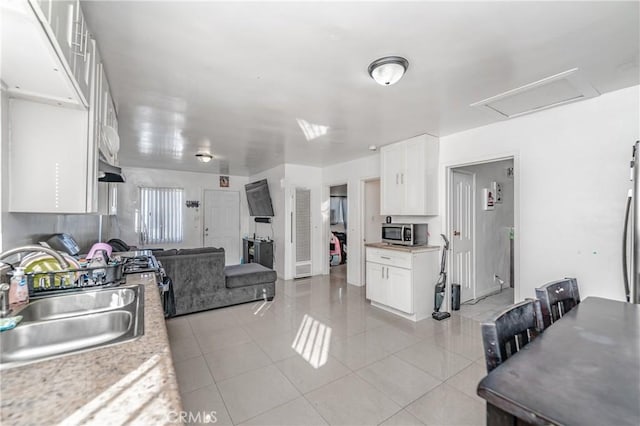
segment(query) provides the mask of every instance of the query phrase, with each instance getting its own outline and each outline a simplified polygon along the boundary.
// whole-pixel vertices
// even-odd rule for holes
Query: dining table
[[[487,401],[487,422],[489,426],[498,425],[542,424],[611,426],[640,425],[640,305],[597,297],[588,297],[546,329],[535,339],[484,377],[478,384],[477,394]]]

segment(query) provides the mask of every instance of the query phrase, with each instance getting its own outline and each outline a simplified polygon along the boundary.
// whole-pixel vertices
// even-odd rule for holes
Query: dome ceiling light
[[[371,77],[379,84],[385,86],[394,84],[401,79],[408,68],[409,63],[405,58],[397,56],[388,56],[376,60],[371,63],[368,68],[368,71]]]
[[[213,155],[207,152],[200,152],[196,154],[195,155],[199,162],[203,163],[207,163],[211,161],[213,159]]]

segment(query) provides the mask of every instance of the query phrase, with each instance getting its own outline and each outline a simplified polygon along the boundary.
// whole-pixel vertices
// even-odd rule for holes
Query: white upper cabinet
[[[425,134],[400,142],[385,146],[381,148],[381,215],[438,215],[438,164],[439,142],[437,138]]]
[[[116,112],[99,54],[97,44],[91,35],[77,0],[9,0],[0,4],[2,24],[2,37],[6,40],[21,40],[27,43],[3,43],[2,80],[7,86],[10,99],[8,111],[10,132],[9,149],[9,211],[43,213],[94,213],[100,211],[111,215],[115,210],[115,186],[104,184],[99,195],[98,178],[98,166],[99,150],[105,137],[111,143],[107,161],[116,165],[118,142]],[[7,48],[5,57],[4,46],[20,46],[20,49]],[[110,128],[105,131],[107,122]]]
[[[9,125],[11,129],[11,143],[9,153],[9,210],[13,212],[64,213],[83,213],[92,212],[92,199],[97,182],[97,176],[86,167],[93,161],[89,156],[91,152],[88,148],[88,111],[59,107],[43,103],[20,99],[10,99]]]

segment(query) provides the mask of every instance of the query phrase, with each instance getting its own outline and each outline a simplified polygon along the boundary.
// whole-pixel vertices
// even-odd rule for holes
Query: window
[[[140,243],[144,245],[148,244],[179,243],[183,241],[183,188],[155,188],[139,187],[139,219],[136,224],[136,232],[138,232]]]

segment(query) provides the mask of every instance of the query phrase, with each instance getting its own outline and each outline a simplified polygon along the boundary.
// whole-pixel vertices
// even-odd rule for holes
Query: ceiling
[[[117,106],[122,165],[242,175],[249,175],[286,162],[320,167],[372,154],[368,145],[380,146],[426,132],[439,137],[497,121],[496,116],[469,104],[573,68],[601,93],[639,84],[640,15],[638,2],[359,2],[228,2],[82,1],[82,7],[98,41]],[[398,55],[409,59],[409,69],[399,83],[387,87],[376,84],[367,73],[369,62],[386,55]],[[308,142],[297,120],[328,127],[327,133]],[[199,150],[210,150],[217,158],[208,164],[198,163],[194,156]]]

